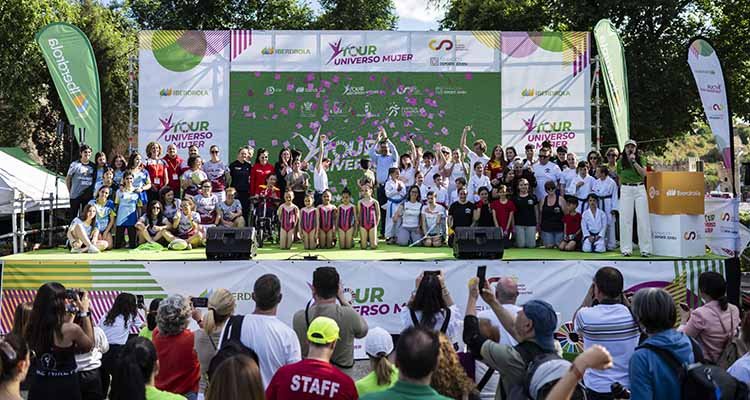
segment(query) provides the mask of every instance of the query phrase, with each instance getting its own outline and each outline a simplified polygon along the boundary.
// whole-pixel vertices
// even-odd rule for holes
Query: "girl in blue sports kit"
[[[139,194],[141,203],[146,205],[148,202],[148,198],[147,194],[151,187],[151,183],[149,174],[142,162],[141,156],[136,151],[130,155],[128,166],[133,175],[133,187],[135,192]]]
[[[100,233],[98,238],[107,242],[107,249],[111,249],[113,246],[113,241],[112,228],[113,228],[116,216],[116,207],[110,196],[111,187],[107,186],[101,186],[95,193],[96,197],[88,203],[95,207],[97,213],[96,218],[96,224]]]
[[[124,245],[124,236],[126,228],[129,240],[129,248],[134,249],[137,245],[137,234],[135,226],[142,208],[142,203],[140,194],[135,191],[133,185],[134,176],[131,171],[126,171],[123,175],[122,187],[118,191],[116,195],[115,203],[117,207],[116,226],[116,248],[122,248]]]

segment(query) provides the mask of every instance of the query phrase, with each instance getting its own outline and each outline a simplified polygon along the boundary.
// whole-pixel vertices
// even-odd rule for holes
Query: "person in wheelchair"
[[[252,206],[251,210],[253,225],[258,231],[262,229],[267,231],[268,237],[272,237],[272,233],[278,230],[278,220],[276,211],[281,201],[281,194],[280,190],[277,186],[277,179],[276,175],[272,174],[266,177],[266,185],[260,185],[260,191],[258,195],[251,197]]]

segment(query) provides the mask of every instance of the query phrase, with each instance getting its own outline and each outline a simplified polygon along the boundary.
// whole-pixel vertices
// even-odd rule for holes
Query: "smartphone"
[[[487,266],[483,265],[484,266],[478,266],[477,271],[477,275],[476,275],[479,280],[478,285],[480,292],[485,287],[486,281],[486,272]]]
[[[192,297],[191,300],[192,304],[194,308],[207,308],[208,306],[208,298],[206,297]]]
[[[687,312],[688,311],[690,311],[690,309],[686,303],[680,303],[679,305],[681,309]]]
[[[440,275],[440,271],[438,270],[433,270],[429,271],[424,271],[424,276],[432,275],[436,276]]]
[[[137,307],[141,309],[144,309],[145,307],[145,300],[143,295],[136,295],[137,303]]]
[[[66,289],[66,298],[71,300],[75,300],[76,298],[81,299],[83,298],[84,293],[82,290],[78,289]]]

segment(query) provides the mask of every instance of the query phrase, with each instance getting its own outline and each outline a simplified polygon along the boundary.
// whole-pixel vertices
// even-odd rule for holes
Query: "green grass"
[[[390,245],[382,245],[376,250],[361,250],[357,248],[346,250],[333,249],[305,251],[300,244],[289,250],[281,250],[276,247],[265,247],[258,250],[255,260],[277,260],[300,259],[309,254],[317,255],[320,260],[340,261],[345,260],[421,260],[428,261],[453,259],[452,249],[447,247],[437,248],[414,247],[408,248]],[[99,254],[71,254],[63,248],[49,249],[2,257],[2,261],[27,261],[31,262],[60,261],[72,262],[99,261],[190,261],[205,260],[205,249],[197,249],[182,251],[138,252],[127,250],[115,250],[103,252]],[[632,257],[624,258],[617,252],[596,253],[564,252],[553,249],[507,249],[504,254],[503,260],[645,260],[636,254]],[[647,260],[670,260],[674,257],[652,256]],[[698,258],[721,259],[717,256],[709,254]]]

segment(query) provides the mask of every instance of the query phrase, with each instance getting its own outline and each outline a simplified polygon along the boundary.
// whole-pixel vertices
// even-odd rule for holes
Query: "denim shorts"
[[[564,234],[563,232],[548,232],[542,231],[541,234],[542,242],[545,247],[553,245],[556,246],[563,240]]]

